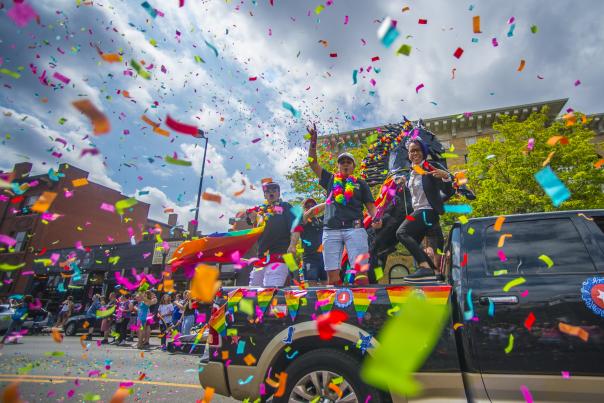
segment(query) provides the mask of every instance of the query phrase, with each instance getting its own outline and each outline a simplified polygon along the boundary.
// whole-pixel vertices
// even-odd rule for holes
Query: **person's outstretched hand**
[[[307,125],[307,130],[308,132],[311,136],[310,140],[311,144],[312,147],[316,146],[317,142],[317,132],[316,125],[314,122],[312,127],[308,126]]]

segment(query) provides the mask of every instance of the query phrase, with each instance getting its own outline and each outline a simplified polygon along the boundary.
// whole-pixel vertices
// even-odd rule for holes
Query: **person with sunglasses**
[[[263,224],[265,228],[258,241],[258,261],[254,263],[254,268],[250,274],[249,286],[270,287],[281,287],[285,285],[288,278],[289,270],[283,259],[283,254],[288,253],[295,255],[297,243],[300,237],[299,232],[292,232],[292,225],[295,219],[291,204],[281,200],[280,187],[278,183],[271,181],[263,184],[262,188],[266,202],[262,205],[248,211],[248,223],[259,225]]]
[[[345,245],[350,266],[354,270],[364,266],[368,260],[368,236],[363,224],[363,207],[365,207],[373,220],[372,227],[377,228],[381,227],[381,220],[376,218],[376,207],[368,184],[363,180],[354,176],[355,163],[353,155],[349,153],[341,153],[337,159],[337,169],[336,173],[330,173],[319,165],[316,152],[317,136],[316,125],[306,128],[311,136],[308,156],[310,168],[319,178],[319,183],[326,191],[328,195],[326,203],[324,218],[323,245],[323,258],[328,277],[328,284],[340,284],[340,263]]]

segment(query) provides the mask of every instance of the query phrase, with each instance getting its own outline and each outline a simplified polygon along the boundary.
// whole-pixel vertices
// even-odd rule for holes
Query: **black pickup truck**
[[[471,219],[454,225],[448,237],[442,268],[445,281],[423,285],[396,284],[343,288],[338,287],[265,289],[243,288],[225,288],[216,299],[210,321],[210,333],[200,365],[199,379],[203,387],[212,387],[216,393],[240,399],[300,402],[465,401],[509,402],[513,401],[604,402],[604,210],[568,211]],[[436,303],[450,304],[451,315],[435,347],[414,377],[423,385],[423,393],[413,399],[377,390],[361,381],[360,370],[365,354],[370,354],[379,343],[376,337],[382,326],[411,293],[419,293]],[[335,308],[347,312],[349,319],[336,327],[336,336],[326,341],[319,338],[315,317]],[[279,375],[286,373],[285,388],[276,394],[280,386]],[[328,387],[335,378],[339,388]]]

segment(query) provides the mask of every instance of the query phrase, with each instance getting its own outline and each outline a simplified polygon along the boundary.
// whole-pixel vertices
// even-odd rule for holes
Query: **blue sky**
[[[166,221],[165,208],[174,208],[182,225],[192,218],[201,165],[202,141],[169,130],[163,122],[167,115],[207,131],[210,142],[204,189],[222,195],[222,204],[201,202],[201,229],[205,232],[228,229],[228,220],[237,210],[259,203],[263,199],[258,189],[261,178],[271,177],[284,183],[285,198],[290,197],[283,175],[305,159],[304,124],[315,120],[323,134],[400,121],[403,115],[415,119],[567,97],[572,108],[588,113],[603,112],[604,30],[600,22],[604,7],[601,1],[558,1],[553,4],[541,1],[343,1],[325,2],[268,0],[248,1],[187,1],[181,9],[176,1],[149,0],[150,5],[164,14],[152,18],[138,1],[96,1],[90,6],[73,1],[31,2],[41,20],[20,28],[6,15],[13,2],[6,2],[0,13],[0,68],[21,72],[19,79],[0,73],[1,144],[0,169],[9,170],[16,161],[30,160],[39,174],[64,161],[90,171],[92,179],[133,196],[142,190],[150,193],[138,199],[151,203],[151,217]],[[111,122],[111,133],[94,137],[89,121],[70,104],[85,97],[102,110]],[[383,47],[376,35],[381,20],[388,16],[397,21],[400,36],[390,48]],[[131,58],[149,67],[150,80],[127,74]],[[175,154],[193,163],[191,168],[165,164],[162,157]],[[123,62],[107,64],[99,56],[94,46],[107,53],[123,53]],[[170,132],[169,138],[156,134],[140,117],[144,114]],[[472,33],[472,16],[480,15],[482,34]],[[395,55],[401,43],[413,46],[410,56]],[[82,148],[98,147],[100,155],[79,157]],[[302,113],[298,119],[281,106],[286,101]],[[56,71],[72,80],[66,86],[51,76]],[[37,79],[45,69],[52,87]],[[362,69],[355,86],[352,80],[352,71]],[[452,55],[459,46],[465,50],[459,60]],[[523,72],[516,71],[522,59],[527,62]],[[510,38],[510,17],[516,25]],[[321,3],[326,7],[318,14],[314,11]],[[131,100],[117,93],[128,90]],[[538,26],[538,33],[531,33],[532,24]],[[428,24],[418,24],[418,19],[428,19]],[[491,38],[496,38],[500,46],[494,47]]]

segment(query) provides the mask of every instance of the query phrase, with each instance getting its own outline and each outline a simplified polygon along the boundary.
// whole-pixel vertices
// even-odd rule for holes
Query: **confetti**
[[[536,180],[546,193],[551,199],[554,206],[558,207],[566,200],[570,198],[571,194],[567,187],[560,180],[553,171],[550,166],[547,166],[534,175]]]
[[[21,268],[25,266],[25,263],[22,263],[14,265],[7,263],[0,263],[0,270],[3,271],[13,271]]]
[[[216,47],[210,43],[204,40],[205,44],[213,51],[216,57],[218,57],[219,53]]]
[[[80,179],[76,179],[72,180],[72,185],[75,187],[79,187],[83,186],[88,185],[89,181],[85,178],[78,178]]]
[[[157,15],[157,11],[146,1],[144,1],[141,5],[148,13],[151,17],[155,19]]]
[[[480,29],[480,16],[473,16],[473,33],[482,33]]]
[[[511,280],[503,287],[503,291],[506,292],[510,291],[510,289],[514,287],[522,284],[526,282],[525,278],[521,277]]]
[[[15,72],[12,71],[5,68],[1,68],[3,69],[0,69],[0,73],[4,74],[16,79],[18,79],[22,76],[19,73]]]
[[[71,80],[67,77],[57,72],[54,72],[53,75],[53,77],[62,82],[65,84],[69,84],[69,83]]]
[[[345,17],[344,25],[347,25],[349,22],[349,17],[347,14]]]
[[[496,38],[492,38],[492,45],[493,47],[497,47],[499,46],[498,42]]]
[[[196,268],[191,284],[191,297],[205,303],[211,303],[216,293],[222,284],[218,281],[219,271],[216,267],[200,264]]]
[[[493,228],[495,232],[496,231],[499,232],[505,220],[505,216],[499,216],[496,220],[496,221]]]
[[[170,115],[167,115],[166,120],[166,125],[173,130],[181,133],[194,136],[198,136],[198,128],[195,126],[182,123],[172,119]]]
[[[395,22],[389,17],[386,17],[380,26],[377,32],[377,35],[383,45],[387,48],[389,48],[399,35]]]
[[[117,63],[122,61],[123,59],[121,55],[112,53],[103,53],[100,55],[103,60],[109,63]]]
[[[31,210],[38,213],[43,213],[47,211],[50,207],[57,196],[57,192],[50,192],[46,191],[42,193],[42,194],[31,207]]]
[[[357,80],[358,70],[354,69],[356,70],[353,70],[353,74],[352,77],[353,81],[353,85],[357,84]]]
[[[300,112],[293,107],[292,105],[287,102],[283,102],[281,106],[291,112],[292,116],[296,117],[294,118],[299,118],[300,116]]]
[[[214,194],[206,192],[205,191],[202,195],[202,199],[208,201],[220,204],[221,202],[221,196],[218,194]]]
[[[471,206],[467,204],[456,205],[444,204],[444,209],[446,213],[465,214],[471,214],[473,210]]]
[[[551,146],[555,146],[558,143],[564,145],[568,145],[569,143],[569,141],[567,137],[558,135],[559,136],[554,136],[550,137],[547,141],[547,145]]]
[[[533,398],[531,393],[529,389],[525,385],[521,385],[520,390],[521,388],[521,392],[526,402],[527,403],[533,403]]]
[[[423,87],[424,89],[424,84],[422,83],[418,85],[415,89],[416,93],[419,93],[419,89],[420,91]]]
[[[554,264],[553,260],[548,256],[543,254],[539,256],[539,259],[547,264],[547,267],[550,268],[554,265]]]
[[[533,24],[530,28],[531,32],[534,34],[536,34],[538,31],[538,26],[534,25]]]
[[[458,47],[455,51],[453,55],[455,58],[459,59],[462,55],[464,51],[461,47]]]
[[[139,202],[134,198],[128,198],[126,199],[122,199],[115,203],[115,208],[117,211],[119,215],[123,215],[124,211],[125,210],[130,208],[137,204]]]
[[[191,166],[193,162],[189,161],[175,158],[171,156],[165,156],[164,159],[167,163],[174,165],[185,166]]]
[[[336,332],[334,326],[339,324],[347,320],[348,316],[345,312],[338,310],[333,310],[329,312],[321,315],[316,319],[316,323],[319,334],[320,340],[328,340],[332,339]]]
[[[517,70],[519,72],[523,71],[524,68],[526,63],[524,59],[523,58],[520,62],[519,66]]]
[[[137,74],[145,79],[150,80],[151,77],[149,73],[144,69],[133,59],[131,59],[130,63],[131,65],[137,73]]]
[[[532,313],[534,312],[530,312],[524,322],[524,327],[529,331],[530,331],[536,319],[534,314]]]
[[[403,54],[401,55],[409,56],[411,52],[412,48],[412,46],[408,44],[402,44],[399,48],[396,53],[398,55]]]
[[[22,1],[15,1],[12,8],[6,13],[13,21],[18,27],[25,27],[31,20],[36,18],[37,14],[29,4]]]
[[[504,245],[506,237],[507,238],[511,238],[512,236],[512,234],[506,233],[507,234],[502,234],[499,238],[497,246],[498,248],[502,248]]]
[[[419,19],[418,22],[418,24],[425,25],[429,22],[428,21],[427,19]]]
[[[109,121],[105,115],[99,110],[87,99],[72,102],[72,105],[77,109],[83,114],[88,117],[93,125],[93,133],[96,135],[104,134],[108,133],[111,129]]]
[[[510,334],[509,336],[508,343],[507,347],[504,350],[506,354],[508,354],[513,350],[514,342],[514,338],[513,334]]]

